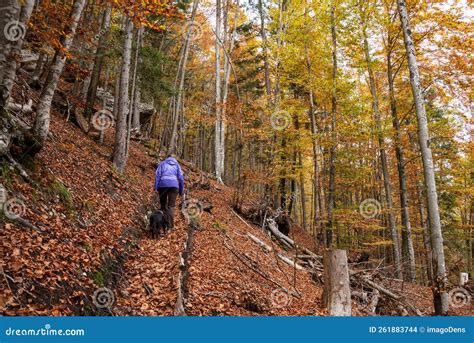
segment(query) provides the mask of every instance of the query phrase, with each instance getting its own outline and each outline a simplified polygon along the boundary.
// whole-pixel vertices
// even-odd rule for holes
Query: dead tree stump
[[[347,255],[345,250],[329,250],[324,253],[323,264],[324,262],[324,285],[323,302],[331,316],[351,316],[351,299],[349,277],[349,273]]]

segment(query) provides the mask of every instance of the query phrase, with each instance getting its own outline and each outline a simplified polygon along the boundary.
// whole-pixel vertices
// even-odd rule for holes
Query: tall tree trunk
[[[298,155],[299,171],[299,176],[301,205],[302,225],[304,230],[307,231],[307,221],[306,200],[305,183],[304,174],[303,170],[304,170],[302,155],[301,151],[298,151]]]
[[[226,50],[225,40],[222,46],[224,53],[224,77],[222,87],[222,98],[220,102],[221,106],[220,112],[221,120],[219,130],[221,146],[219,148],[219,169],[222,178],[224,176],[225,164],[225,151],[226,153],[225,145],[226,123],[226,117],[227,103],[229,87],[230,77],[232,66],[231,56],[233,51],[237,32],[237,23],[239,16],[239,0],[237,0],[235,4],[235,12],[233,20],[233,27],[229,37],[227,51]],[[225,22],[224,26],[226,29],[228,25],[227,21],[228,15],[228,6],[226,6],[225,15]],[[227,33],[225,28],[224,33],[224,37],[226,37]]]
[[[133,126],[133,118],[135,114],[135,106],[137,94],[138,87],[137,86],[137,77],[138,65],[140,57],[139,52],[140,52],[141,40],[143,32],[143,28],[141,25],[137,30],[136,48],[135,53],[133,71],[132,78],[131,93],[130,91],[131,98],[129,104],[128,114],[127,133],[127,158],[128,158],[130,146],[130,141],[131,133]]]
[[[221,19],[222,11],[221,0],[216,0],[216,28],[215,33],[216,37],[215,48],[215,109],[216,116],[215,127],[215,172],[218,182],[223,183],[222,179],[224,170],[224,152],[225,136],[224,129],[225,131],[222,108],[221,67],[220,51],[221,49]]]
[[[5,88],[3,85],[9,57],[13,46],[14,41],[9,40],[17,38],[17,32],[21,33],[18,26],[14,26],[12,27],[10,23],[17,21],[21,8],[19,0],[7,0],[4,5],[5,9],[0,12],[0,27],[1,31],[0,38],[0,81],[1,89],[0,87],[1,94],[0,101],[3,109],[4,103],[7,97],[7,93]],[[11,31],[14,37],[10,37],[4,34],[2,34],[6,31]]]
[[[196,13],[199,4],[199,0],[194,0],[191,15],[187,26],[187,30],[182,49],[175,82],[175,91],[177,87],[177,95],[173,97],[172,101],[173,103],[173,113],[172,117],[173,121],[170,141],[167,152],[168,154],[175,153],[177,148],[178,126],[183,107],[184,87],[186,72],[187,59],[188,59],[190,43],[193,32],[192,33]]]
[[[75,0],[73,4],[71,13],[65,29],[65,35],[63,35],[61,42],[63,47],[59,50],[57,50],[53,60],[45,83],[38,102],[37,109],[37,116],[35,121],[33,130],[37,141],[36,147],[33,152],[38,152],[43,145],[49,133],[50,117],[50,113],[53,96],[56,90],[59,80],[61,74],[67,58],[67,54],[72,44],[85,4],[86,0]]]
[[[6,29],[6,33],[10,33],[10,36],[16,32],[10,32],[16,27],[18,35],[10,38],[18,39],[11,42],[12,44],[11,50],[6,62],[2,86],[5,90],[4,96],[5,98],[4,103],[8,106],[12,89],[15,82],[18,65],[18,61],[21,60],[21,50],[23,43],[23,37],[26,32],[26,28],[32,13],[34,5],[34,0],[26,0],[21,7],[18,22],[13,26],[9,26],[10,30]]]
[[[133,33],[133,22],[130,18],[126,18],[125,32],[120,79],[119,96],[118,110],[116,126],[115,143],[113,158],[113,163],[119,173],[122,174],[125,169],[127,161],[127,117],[129,97],[129,84],[130,72],[131,56]]]
[[[420,223],[423,229],[423,241],[424,245],[426,262],[427,266],[427,277],[430,283],[433,282],[433,261],[431,244],[429,224],[426,218],[425,207],[423,193],[423,187],[421,183],[417,181],[417,185],[416,186],[417,190],[417,194],[419,202],[419,207]]]
[[[409,209],[408,204],[408,192],[406,182],[406,175],[404,161],[404,155],[401,138],[401,130],[397,112],[397,107],[394,86],[394,81],[393,68],[391,60],[391,51],[389,51],[387,55],[387,70],[390,104],[390,109],[393,127],[395,131],[395,146],[397,162],[397,168],[399,179],[402,227],[402,248],[403,260],[408,264],[408,275],[409,281],[415,281],[416,273],[415,256],[411,232],[411,226]]]
[[[366,61],[369,78],[369,86],[372,99],[372,105],[373,113],[375,118],[377,135],[383,179],[384,189],[386,197],[388,216],[388,220],[389,228],[393,244],[393,254],[396,273],[397,277],[403,279],[400,254],[400,248],[395,216],[394,215],[390,176],[387,157],[384,140],[382,124],[381,123],[381,116],[379,108],[378,98],[371,58],[369,50],[369,45],[367,35],[366,15],[361,2],[359,2],[362,32],[364,48],[364,53]],[[410,267],[408,275],[411,281],[415,278]],[[413,254],[411,257],[414,265],[414,256],[413,247],[412,245],[411,250]]]
[[[96,99],[98,84],[99,86],[100,76],[104,59],[105,52],[111,20],[112,9],[112,5],[107,5],[106,9],[104,10],[101,29],[100,28],[98,44],[95,55],[94,64],[91,75],[91,77],[87,92],[86,102],[86,106],[85,115],[86,119],[90,120],[92,115],[94,111],[94,107]]]
[[[332,245],[334,217],[335,197],[335,170],[337,137],[336,133],[337,99],[337,34],[336,29],[335,6],[334,3],[331,7],[330,19],[331,23],[332,53],[332,61],[333,65],[332,72],[332,97],[331,102],[332,106],[331,111],[331,139],[332,139],[330,151],[329,164],[329,175],[327,213],[326,238],[326,246],[331,249]]]
[[[0,37],[0,124],[2,128],[0,131],[0,157],[9,154],[10,149],[14,132],[14,127],[13,127],[10,115],[6,109],[6,103],[9,96],[9,91],[4,82],[7,72],[10,54],[12,49],[12,44],[11,37],[7,37],[7,35],[3,34],[13,22],[17,20],[20,9],[20,5],[19,1],[10,0],[6,2],[5,7],[10,10],[6,10],[0,11]]]
[[[317,133],[317,125],[315,111],[315,103],[313,91],[312,86],[313,77],[312,76],[312,69],[307,43],[305,42],[306,67],[308,71],[309,91],[309,100],[310,104],[309,113],[311,129],[312,139],[313,161],[313,172],[314,176],[313,183],[313,187],[314,217],[312,218],[313,222],[313,230],[315,225],[320,223],[322,218],[321,211],[321,194],[320,190],[319,185],[318,147],[318,143],[316,135]]]
[[[265,85],[266,93],[268,100],[269,104],[271,101],[270,97],[271,91],[270,72],[269,68],[268,55],[268,43],[265,28],[265,17],[263,5],[263,0],[258,0],[258,5],[257,3],[259,13],[260,21],[260,34],[262,41],[263,49],[264,65]]]
[[[431,236],[431,241],[433,252],[434,271],[436,275],[433,289],[435,313],[438,315],[446,315],[449,309],[448,299],[448,295],[446,291],[447,283],[446,270],[443,246],[443,240],[439,210],[433,159],[431,150],[429,146],[429,134],[427,118],[421,86],[417,60],[405,0],[397,0],[397,6],[404,37],[405,46],[409,69],[411,86],[414,100],[418,126],[418,136],[423,164],[424,176],[428,209],[428,213]]]
[[[136,129],[138,131],[136,132],[141,132],[140,113],[141,93],[139,87],[136,87],[135,92],[133,104],[133,111],[132,109],[133,115],[132,128]],[[141,79],[137,79],[138,81]]]
[[[118,108],[120,100],[120,91],[121,69],[119,64],[115,68],[115,75],[114,96],[113,115],[116,120],[118,116]]]
[[[237,33],[237,23],[239,16],[239,0],[237,0],[235,4],[235,12],[233,20],[233,28],[229,40],[229,45],[227,51],[224,55],[224,80],[222,90],[223,88],[222,99],[222,115],[225,120],[225,114],[226,114],[228,94],[230,78],[231,71],[232,67],[231,63],[231,56],[234,49],[236,35]]]

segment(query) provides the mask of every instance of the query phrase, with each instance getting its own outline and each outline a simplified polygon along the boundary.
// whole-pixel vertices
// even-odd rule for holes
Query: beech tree
[[[56,90],[59,80],[61,74],[67,59],[67,53],[72,44],[76,32],[85,4],[85,0],[75,0],[72,7],[69,21],[65,29],[65,33],[62,38],[62,46],[60,50],[57,50],[51,64],[47,79],[43,87],[37,106],[37,114],[34,126],[34,131],[37,144],[41,147],[44,143],[49,132],[51,106],[54,93]]]
[[[128,130],[127,120],[129,113],[129,89],[130,71],[133,31],[134,24],[131,18],[126,18],[124,30],[124,35],[123,52],[121,65],[120,78],[118,93],[119,94],[117,110],[117,118],[115,138],[115,143],[113,157],[113,162],[119,173],[123,173],[125,169],[127,160]]]
[[[85,114],[86,118],[90,120],[92,115],[94,111],[93,110],[96,99],[99,82],[105,55],[107,40],[108,42],[108,34],[110,29],[112,12],[112,5],[108,4],[103,11],[102,20],[102,24],[100,30],[97,35],[99,36],[94,61],[90,82],[88,87],[86,103],[86,109]]]
[[[446,291],[446,271],[444,254],[443,239],[440,217],[432,152],[429,145],[429,136],[428,123],[421,85],[417,59],[405,1],[403,0],[397,0],[398,12],[402,28],[410,76],[410,80],[417,119],[418,127],[418,138],[423,165],[424,179],[428,209],[429,223],[431,235],[431,243],[433,251],[434,268],[435,278],[433,288],[435,311],[437,315],[446,315],[449,308],[448,299],[448,295]]]
[[[376,87],[375,80],[367,35],[366,13],[361,2],[359,2],[359,7],[361,19],[361,24],[365,58],[367,66],[369,81],[369,87],[372,98],[372,107],[375,119],[381,166],[388,213],[388,220],[390,232],[393,243],[393,249],[394,261],[397,277],[403,279],[402,272],[401,259],[398,235],[394,213],[390,175],[389,173],[387,155],[385,147],[381,117],[379,106],[379,101]],[[412,246],[410,237],[411,252],[409,262],[410,262],[409,275],[410,280],[413,281],[415,277],[415,266],[413,246]]]
[[[13,24],[15,37],[0,34],[0,158],[26,178],[33,172],[23,160],[28,154],[31,159],[48,141],[47,150],[56,148],[56,122],[67,122],[87,144],[101,143],[100,150],[112,155],[111,170],[128,176],[136,168],[127,168],[129,153],[143,150],[155,159],[162,159],[162,152],[175,153],[182,164],[206,178],[228,185],[221,191],[233,193],[231,207],[281,239],[294,248],[299,234],[307,236],[313,254],[322,255],[322,249],[346,249],[352,266],[376,267],[379,275],[433,287],[436,314],[448,314],[447,291],[459,273],[472,267],[473,239],[472,164],[469,159],[472,141],[466,128],[470,121],[472,63],[468,19],[460,3],[439,4],[428,2],[406,4],[404,0],[357,1],[353,0],[297,1],[279,0],[256,0],[249,4],[238,0],[192,1],[74,1],[65,2],[8,0],[0,14],[0,33]],[[389,296],[381,290],[373,295],[370,313],[376,313],[378,297]],[[93,116],[97,109],[113,112],[114,118]],[[289,234],[291,242],[284,238],[277,226]],[[55,138],[48,142],[51,122]]]

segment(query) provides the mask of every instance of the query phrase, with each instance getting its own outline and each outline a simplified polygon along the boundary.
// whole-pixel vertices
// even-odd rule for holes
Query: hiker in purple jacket
[[[176,199],[178,194],[182,197],[184,190],[184,177],[180,166],[176,159],[170,154],[166,159],[159,164],[156,171],[155,178],[154,190],[158,191],[160,200],[161,209],[167,216],[170,229],[174,228],[174,214],[176,203]]]

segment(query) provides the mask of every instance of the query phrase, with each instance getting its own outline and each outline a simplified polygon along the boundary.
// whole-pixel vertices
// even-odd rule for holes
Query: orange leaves
[[[158,23],[159,17],[182,17],[182,14],[179,13],[176,7],[172,5],[171,1],[165,0],[144,0],[140,1],[124,0],[112,0],[113,6],[121,11],[125,14],[133,19],[136,25],[141,25],[157,31],[163,30],[164,26]]]

